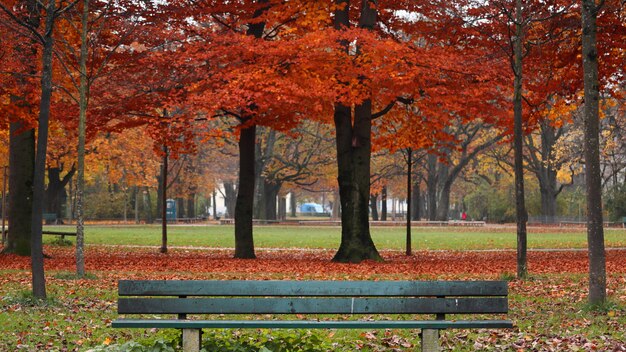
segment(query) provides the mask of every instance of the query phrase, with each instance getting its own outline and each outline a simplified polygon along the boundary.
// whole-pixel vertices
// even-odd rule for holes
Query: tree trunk
[[[45,187],[46,156],[47,152],[48,132],[52,91],[53,32],[55,17],[55,0],[50,0],[46,6],[45,33],[43,40],[41,90],[40,111],[39,109],[36,153],[34,175],[31,232],[32,230],[31,250],[32,286],[33,296],[40,299],[46,299],[46,287],[44,269],[42,234],[42,217]]]
[[[241,130],[239,145],[239,172],[240,170],[235,210],[235,258],[250,259],[256,258],[254,251],[253,234],[253,215],[255,163],[256,126],[252,125]]]
[[[406,249],[405,253],[408,257],[412,255],[411,230],[411,213],[412,191],[411,187],[412,183],[412,149],[408,147],[407,152],[407,198],[406,221],[407,219],[406,228]]]
[[[225,218],[235,219],[235,208],[237,196],[237,190],[235,186],[232,182],[223,182],[224,192],[224,198],[226,210]]]
[[[371,217],[373,221],[378,221],[379,219],[377,204],[378,195],[376,194],[371,194],[370,197],[370,201]]]
[[[212,194],[212,198],[213,200],[212,204],[213,208],[213,218],[214,220],[218,220],[217,217],[217,206],[216,195],[216,191],[214,190]]]
[[[267,180],[264,180],[264,197],[263,195],[265,205],[264,207],[265,211],[264,218],[267,220],[277,220],[277,202],[278,194],[280,190],[281,186],[269,183],[267,183]]]
[[[381,193],[381,221],[386,221],[387,219],[387,187],[383,185]]]
[[[7,242],[2,253],[13,253],[22,256],[29,256],[31,252],[32,189],[34,172],[35,146],[35,133],[33,129],[23,130],[24,124],[20,122],[12,122],[10,126],[9,149],[9,178],[8,209],[7,215],[9,226],[7,238]]]
[[[81,278],[85,276],[84,244],[84,212],[83,207],[84,185],[84,170],[86,123],[86,116],[88,105],[88,84],[86,63],[87,59],[87,32],[89,8],[89,0],[83,0],[83,10],[81,18],[81,39],[80,66],[79,109],[78,144],[77,152],[78,156],[77,195],[77,221],[76,244],[75,256],[76,262],[76,270],[77,276]],[[137,187],[135,191],[137,194]]]
[[[513,66],[514,74],[514,96],[513,100],[514,120],[514,163],[516,207],[517,233],[517,277],[520,279],[526,278],[528,273],[527,262],[527,232],[526,228],[527,214],[525,204],[525,199],[523,166],[523,117],[522,113],[523,65],[523,27],[522,0],[516,0],[516,18],[515,22],[516,34],[516,38],[514,42],[514,62]]]
[[[351,125],[350,108],[337,104],[335,108],[335,119],[339,178],[338,176],[340,194],[342,229],[342,237],[340,247],[332,261],[357,263],[367,259],[382,260],[372,240],[369,230],[369,223],[368,204],[370,184],[371,128],[371,101],[367,100],[362,104],[355,107],[354,130]]]
[[[582,51],[584,79],[584,147],[587,202],[587,227],[589,266],[589,302],[595,305],[604,303],[606,299],[606,262],[604,242],[601,185],[601,172],[599,154],[599,89],[597,39],[597,16],[599,9],[594,0],[582,0]]]
[[[161,203],[161,242],[160,253],[166,254],[168,250],[167,244],[168,240],[167,231],[167,193],[168,171],[168,148],[165,144],[163,147],[163,153],[164,151],[161,173],[161,193],[160,197]]]
[[[439,199],[437,209],[437,221],[447,221],[449,217],[450,197],[452,183],[447,181],[442,183],[443,184],[439,192]]]
[[[187,212],[185,208],[185,203],[183,198],[179,197],[178,196],[175,200],[176,204],[176,217],[179,218],[187,218]]]
[[[186,213],[186,217],[189,218],[194,218],[196,217],[195,206],[195,193],[191,193],[187,199]]]
[[[291,191],[290,194],[290,208],[291,216],[295,218],[297,215],[297,202],[296,193],[293,191]]]
[[[413,185],[412,200],[411,214],[412,220],[417,221],[421,220],[421,199],[420,184],[420,180],[418,176],[415,181]]]
[[[426,181],[427,191],[428,219],[431,221],[435,221],[437,218],[437,193],[438,187],[437,160],[437,156],[433,154],[429,154],[427,162],[427,177]]]
[[[67,185],[71,180],[76,170],[74,167],[61,179],[60,175],[63,170],[57,166],[52,168],[48,168],[48,185],[45,194],[45,201],[46,205],[45,208],[47,213],[54,213],[58,219],[63,218],[65,214],[63,214],[63,206],[67,200],[67,193],[65,189]]]

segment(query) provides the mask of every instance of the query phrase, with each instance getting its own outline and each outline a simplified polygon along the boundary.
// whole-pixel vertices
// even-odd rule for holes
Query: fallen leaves
[[[217,249],[170,249],[168,255],[158,254],[156,248],[139,247],[89,246],[86,252],[86,263],[88,271],[136,271],[138,276],[144,273],[221,273],[226,280],[230,275],[253,274],[256,279],[268,278],[275,274],[287,274],[295,278],[308,279],[318,277],[340,279],[344,276],[354,279],[365,276],[394,274],[413,276],[459,274],[500,275],[516,271],[515,251],[430,251],[416,252],[414,256],[407,257],[398,251],[388,251],[382,253],[386,261],[382,263],[368,261],[358,264],[332,263],[333,250],[259,250],[257,260],[233,259],[231,250]],[[585,251],[564,251],[530,251],[528,257],[530,272],[534,274],[557,273],[586,273],[588,269],[588,259]],[[74,248],[48,247],[44,251],[52,257],[45,260],[46,270],[61,270],[74,271]],[[607,272],[621,272],[626,265],[626,250],[607,250]],[[30,258],[4,254],[0,259],[0,268],[26,270],[30,269]],[[557,287],[548,287],[551,297],[561,297],[568,293]],[[617,295],[625,295],[624,291],[620,290]]]

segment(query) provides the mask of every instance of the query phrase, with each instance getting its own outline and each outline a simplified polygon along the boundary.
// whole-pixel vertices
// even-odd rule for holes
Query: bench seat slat
[[[507,313],[508,309],[507,298],[484,298],[340,298],[169,298],[119,298],[118,303],[118,313],[123,314],[297,314],[434,314],[438,313],[453,314],[492,313]]]
[[[509,293],[507,283],[502,281],[386,281],[382,282],[372,281],[290,281],[270,280],[266,281],[242,280],[227,281],[211,280],[121,280],[119,284],[119,296],[126,296],[399,296],[505,296]]]
[[[228,320],[221,321],[217,320],[151,320],[119,319],[112,322],[112,327],[117,328],[188,328],[192,329],[209,328],[301,328],[305,329],[309,328],[352,329],[383,329],[387,328],[404,329],[417,329],[474,328],[513,328],[512,322],[508,320],[485,320],[469,321],[465,320],[451,321],[422,320],[404,321],[306,321],[300,320],[294,321],[284,320],[260,321]]]

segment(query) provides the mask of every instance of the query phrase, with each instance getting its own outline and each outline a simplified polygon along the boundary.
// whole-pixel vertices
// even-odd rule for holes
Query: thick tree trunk
[[[240,157],[239,168],[240,172],[239,177],[235,211],[235,258],[252,259],[256,258],[254,250],[253,235],[253,225],[252,221],[253,217],[255,156],[256,132],[256,125],[241,129],[239,144],[239,153]]]
[[[526,228],[527,214],[525,204],[525,199],[523,165],[523,117],[522,113],[523,63],[523,29],[522,0],[516,0],[516,38],[514,42],[514,62],[513,66],[514,74],[514,96],[513,100],[514,120],[514,163],[516,207],[517,235],[517,277],[521,279],[525,278],[528,274],[527,261],[527,232]]]
[[[594,305],[606,302],[606,258],[604,240],[602,208],[601,179],[601,173],[599,153],[599,89],[597,39],[597,16],[599,9],[594,0],[582,0],[582,33],[584,84],[584,146],[587,201],[587,227],[589,262],[589,302]]]
[[[9,179],[8,210],[7,215],[9,226],[6,246],[3,250],[4,253],[13,253],[23,256],[29,256],[31,253],[31,234],[32,200],[35,152],[35,133],[33,129],[23,130],[24,126],[21,122],[12,122],[10,126],[9,149]]]
[[[367,259],[382,260],[372,240],[369,228],[368,202],[370,193],[371,126],[372,108],[371,100],[367,99],[355,107],[353,124],[350,108],[341,104],[335,104],[334,120],[336,132],[336,139],[338,171],[338,178],[341,208],[342,237],[340,246],[332,261],[347,262],[360,262]],[[377,12],[376,8],[377,2],[373,0],[363,0],[359,21],[359,27],[365,29],[372,30],[376,22]],[[336,0],[338,8],[335,12],[334,24],[336,29],[341,29],[349,27],[349,0]],[[343,47],[347,52],[349,43],[342,42]],[[365,77],[361,78],[366,81]]]
[[[47,213],[52,213],[56,214],[57,218],[60,219],[64,217],[63,211],[63,206],[67,200],[67,193],[65,189],[67,185],[71,180],[76,171],[74,167],[61,179],[60,175],[63,170],[57,166],[52,168],[48,168],[48,183],[45,195],[45,201],[46,205],[45,208]]]
[[[371,122],[371,102],[368,100],[355,108],[354,130],[351,125],[350,109],[339,104],[335,105],[335,119],[338,161],[340,198],[341,202],[342,238],[340,248],[332,260],[342,262],[360,262],[367,259],[382,260],[372,240],[369,228],[369,222],[368,203],[370,191]]]

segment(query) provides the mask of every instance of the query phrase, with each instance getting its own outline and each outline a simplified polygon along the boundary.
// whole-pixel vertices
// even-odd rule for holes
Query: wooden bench
[[[61,236],[61,239],[65,239],[65,236],[76,236],[78,235],[74,232],[55,231],[43,230],[42,231],[42,235],[57,235]]]
[[[423,352],[439,351],[439,330],[450,328],[510,328],[514,325],[508,320],[492,319],[467,320],[454,318],[446,320],[446,314],[506,314],[508,310],[508,287],[506,281],[193,281],[189,280],[153,281],[141,281],[121,280],[119,286],[118,314],[149,314],[151,319],[118,319],[112,322],[112,328],[175,328],[183,330],[183,351],[196,351],[200,349],[201,328],[281,328],[304,329],[322,328],[333,329],[421,329]],[[316,314],[299,320],[276,320],[266,315],[297,315],[299,319],[304,314]],[[256,315],[253,320],[226,320],[222,315]],[[344,320],[337,318],[352,314],[367,315],[367,320]],[[415,314],[435,314],[435,320],[415,320]],[[188,314],[215,314],[200,320],[188,319]],[[175,314],[176,318],[153,319],[155,314]],[[376,315],[399,315],[393,319]],[[319,314],[330,314],[336,316],[316,316]]]

